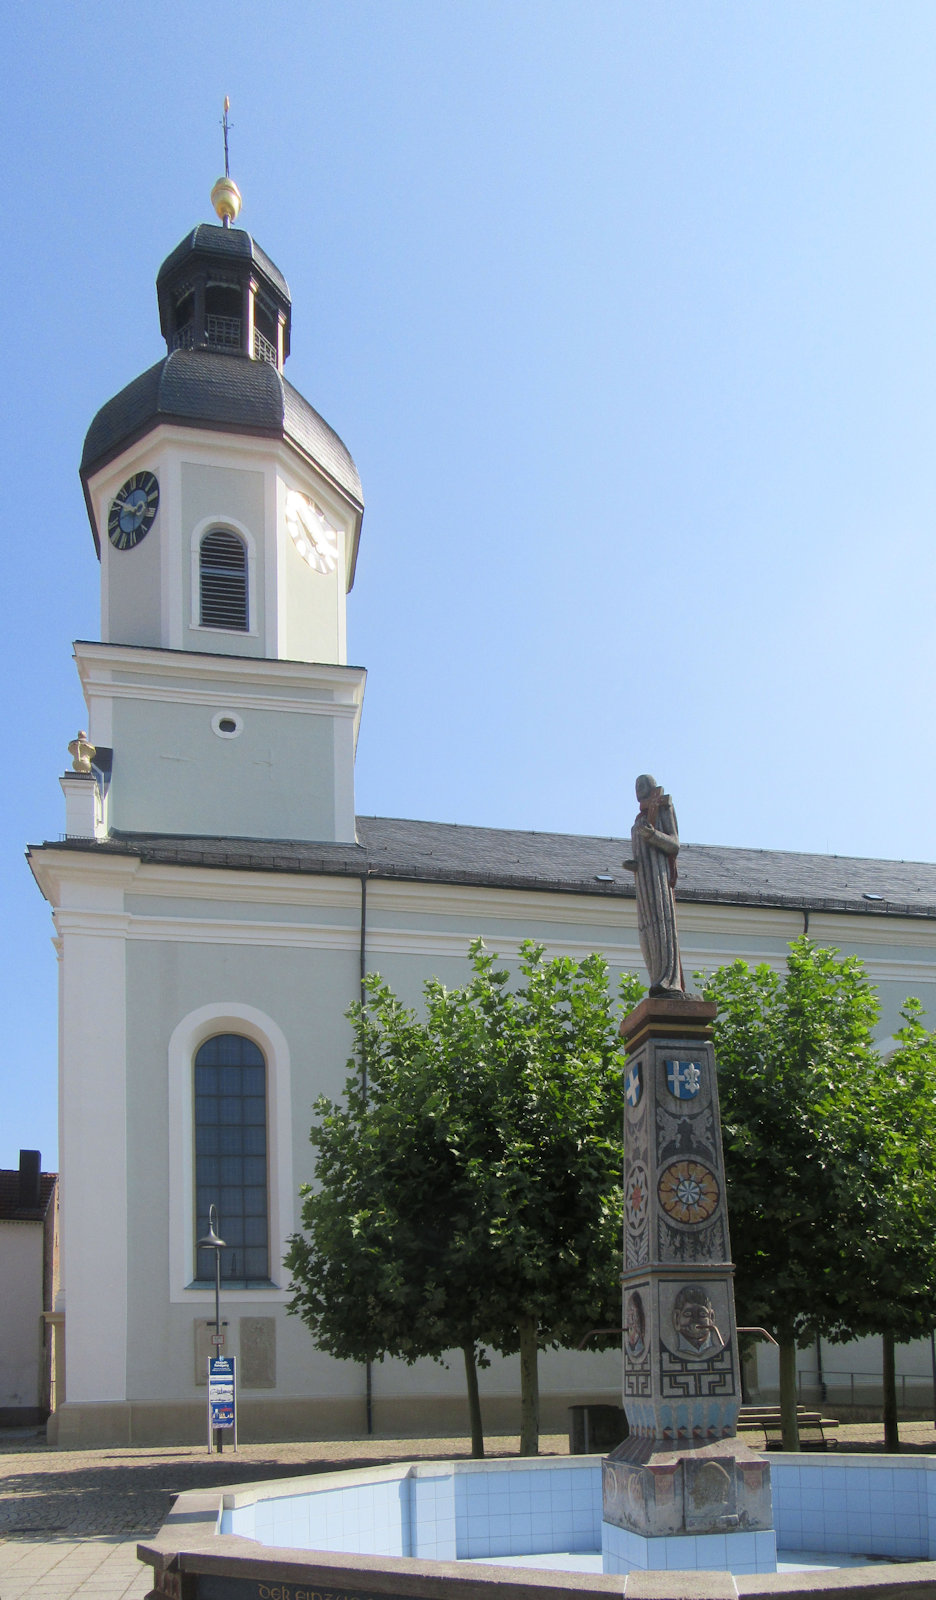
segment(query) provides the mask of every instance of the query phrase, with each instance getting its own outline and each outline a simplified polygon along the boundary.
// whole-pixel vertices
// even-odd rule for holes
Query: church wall
[[[167,941],[133,941],[129,951],[128,1024],[134,1037],[147,1042],[128,1085],[132,1232],[139,1255],[130,1273],[130,1393],[135,1398],[195,1396],[193,1322],[213,1315],[213,1290],[187,1288],[193,1271],[191,1209],[173,1205],[168,1175],[173,1122],[167,1066],[171,1036],[182,1020],[213,1002],[227,1008],[217,1022],[207,1021],[202,1036],[238,1027],[249,1032],[250,1022],[238,1024],[238,1011],[271,1019],[284,1036],[289,1054],[293,1096],[279,1130],[270,1111],[270,1188],[288,1171],[288,1211],[271,1243],[271,1274],[280,1289],[223,1291],[228,1317],[279,1315],[287,1294],[281,1260],[284,1239],[297,1223],[299,1185],[312,1176],[312,1152],[308,1142],[312,1100],[318,1092],[339,1094],[351,1042],[350,1029],[342,1014],[358,988],[356,948],[311,951],[251,944]],[[287,1393],[357,1391],[360,1376],[314,1351],[302,1325],[290,1318],[277,1331],[277,1390]],[[193,1185],[188,1149],[176,1152],[177,1169],[188,1193]],[[181,1248],[182,1272],[174,1272],[170,1256],[173,1239]],[[280,1063],[267,1061],[271,1079]]]
[[[62,944],[61,993],[61,1113],[64,1135],[60,1156],[62,1192],[62,1252],[68,1263],[68,1397],[75,1401],[123,1400],[126,1390],[127,1260],[128,1256],[125,1062],[126,1057],[125,944],[119,909],[120,891],[102,890],[86,895],[95,907],[90,917],[60,911],[58,921]]]
[[[225,707],[184,704],[141,698],[115,700],[113,708],[114,776],[110,796],[110,824],[115,830],[278,838],[300,837],[329,839],[335,837],[335,722],[329,717],[252,707],[242,714],[242,731],[234,738],[219,737],[212,729],[212,717]],[[239,715],[237,690],[231,689],[231,709]]]
[[[188,1019],[213,1011],[198,1040],[214,1031],[250,1031],[252,1016],[281,1037],[288,1062],[289,1104],[271,1134],[271,1185],[289,1168],[279,1235],[283,1239],[298,1222],[298,1188],[314,1171],[308,1132],[316,1094],[341,1097],[352,1035],[343,1014],[359,992],[360,883],[355,879],[149,867],[124,861],[113,891],[65,893],[89,906],[96,937],[81,939],[66,917],[66,1039],[93,1041],[94,1070],[90,1096],[86,1054],[64,1076],[70,1146],[77,1141],[83,1189],[80,1208],[67,1205],[77,1179],[75,1165],[65,1161],[65,1227],[83,1235],[71,1257],[68,1307],[69,1403],[128,1398],[134,1413],[95,1413],[106,1437],[198,1437],[204,1396],[196,1367],[196,1336],[204,1350],[213,1292],[191,1289],[191,1167],[179,1133],[182,1104],[190,1095],[192,1047],[186,1047],[183,1076],[172,1068],[173,1041]],[[404,1001],[418,1007],[427,975],[458,985],[468,976],[468,944],[477,936],[511,966],[525,936],[578,957],[603,949],[615,975],[639,968],[634,902],[595,897],[371,880],[367,898],[367,966],[385,977]],[[286,1279],[274,1266],[278,1289],[222,1291],[229,1350],[240,1357],[276,1324],[261,1387],[244,1387],[245,1427],[251,1433],[363,1430],[364,1371],[316,1352],[302,1323],[285,1315]],[[912,919],[826,918],[820,924],[823,939],[861,954],[884,989],[888,1033],[906,992],[916,992],[936,1009],[936,969],[928,927]],[[458,1351],[446,1364],[379,1362],[372,1371],[375,1427],[401,1431],[463,1426],[464,1378]],[[800,915],[776,909],[685,906],[687,971],[740,956],[782,967],[787,943],[803,925]],[[543,1355],[541,1377],[547,1426],[561,1426],[566,1406],[584,1399],[617,1403],[620,1359],[615,1353],[554,1352]],[[517,1358],[497,1359],[480,1377],[488,1427],[512,1428],[518,1390]],[[121,1305],[120,1241],[104,1282],[91,1239],[94,1227],[119,1230],[120,1131],[126,1126],[126,1303]],[[126,952],[126,1014],[88,1017],[82,991],[110,962],[112,1000],[121,996],[123,948]],[[125,1037],[133,1042],[127,1066],[125,1122],[116,1057]],[[88,1437],[93,1407],[81,1421],[64,1417],[62,1441]],[[826,1365],[845,1368],[858,1358],[827,1350]],[[769,1356],[758,1381],[770,1388]]]

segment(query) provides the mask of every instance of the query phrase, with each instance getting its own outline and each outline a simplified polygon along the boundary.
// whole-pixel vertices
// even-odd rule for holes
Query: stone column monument
[[[640,809],[632,831],[633,859],[624,864],[635,872],[640,943],[650,977],[650,993],[620,1025],[626,1051],[624,1155],[623,1396],[630,1437],[603,1462],[603,1544],[606,1571],[675,1567],[729,1569],[735,1573],[774,1571],[776,1563],[768,1463],[735,1436],[741,1392],[717,1084],[711,1029],[717,1007],[685,992],[676,926],[674,889],[679,842],[673,803],[647,774],[636,785]]]

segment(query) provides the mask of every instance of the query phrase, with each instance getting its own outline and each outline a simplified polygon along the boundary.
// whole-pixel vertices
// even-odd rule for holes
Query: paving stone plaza
[[[149,1588],[150,1572],[136,1561],[136,1540],[153,1536],[165,1519],[175,1494],[184,1490],[414,1459],[456,1460],[470,1455],[467,1439],[362,1439],[248,1446],[211,1458],[203,1447],[169,1447],[60,1451],[47,1446],[40,1435],[0,1435],[0,1600],[142,1600]],[[883,1433],[879,1424],[857,1424],[840,1427],[840,1450],[883,1450]],[[936,1451],[936,1432],[931,1421],[901,1424],[902,1450],[919,1453]],[[489,1438],[487,1452],[494,1457],[516,1454],[518,1442],[513,1436]],[[567,1438],[552,1434],[541,1439],[542,1453],[565,1454]]]

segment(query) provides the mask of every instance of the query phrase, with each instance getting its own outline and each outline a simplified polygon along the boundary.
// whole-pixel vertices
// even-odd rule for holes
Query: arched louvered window
[[[205,534],[200,545],[200,621],[202,626],[232,631],[248,631],[248,577],[247,552],[244,542],[235,534],[225,529],[214,529]]]

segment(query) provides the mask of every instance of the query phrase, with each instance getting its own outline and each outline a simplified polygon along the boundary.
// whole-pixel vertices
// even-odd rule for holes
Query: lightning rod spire
[[[228,115],[230,107],[229,97],[225,95],[221,123],[223,131],[224,159],[224,176],[217,180],[211,191],[211,200],[215,210],[225,228],[229,228],[238,215],[242,204],[242,198],[237,185],[230,176],[229,159],[229,126]]]

